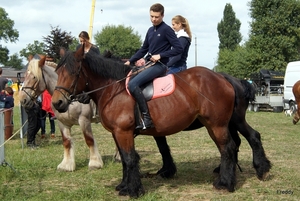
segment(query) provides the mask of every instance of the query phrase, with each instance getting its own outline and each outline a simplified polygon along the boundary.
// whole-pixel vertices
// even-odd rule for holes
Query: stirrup
[[[136,129],[140,129],[145,130],[148,128],[153,128],[154,126],[152,122],[150,125],[149,124],[147,128],[146,126],[143,119],[140,120],[142,120],[142,124],[141,124],[137,126],[136,125]]]

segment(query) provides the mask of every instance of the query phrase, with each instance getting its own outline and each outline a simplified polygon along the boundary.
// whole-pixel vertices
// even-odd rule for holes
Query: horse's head
[[[55,108],[60,112],[66,112],[68,109],[69,104],[70,104],[77,94],[85,90],[87,83],[87,78],[82,69],[86,64],[83,60],[85,55],[84,54],[84,45],[82,45],[76,52],[72,52],[68,51],[62,58],[57,66],[56,71],[58,75],[57,86],[56,84],[55,90],[52,96],[52,103]]]
[[[42,57],[40,60],[32,58],[29,60],[27,70],[25,74],[25,79],[23,83],[21,91],[20,90],[19,95],[20,103],[25,107],[31,107],[34,103],[35,102],[37,97],[46,89],[46,83],[43,81],[42,70],[41,68],[43,67],[45,63],[46,57]]]

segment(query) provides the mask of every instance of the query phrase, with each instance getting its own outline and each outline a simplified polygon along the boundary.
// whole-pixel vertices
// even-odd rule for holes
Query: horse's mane
[[[31,59],[33,60],[29,61],[27,69],[27,71],[29,71],[36,77],[38,81],[42,78],[42,74],[41,70],[38,65],[39,65],[39,60],[37,59]]]
[[[92,52],[85,53],[85,57],[82,62],[86,62],[90,69],[98,75],[104,78],[109,79],[114,79],[119,80],[125,78],[131,69],[131,67],[126,65],[119,59],[113,58],[111,57],[107,58],[102,55],[99,55]],[[65,65],[66,70],[72,74],[75,73],[74,66],[76,66],[76,59],[74,55],[74,52],[70,52],[68,51],[60,61],[57,66],[56,70]]]
[[[40,67],[39,66],[39,60],[37,59],[32,59],[28,64],[27,71],[29,71],[36,77],[38,81],[41,79],[42,79],[42,71]],[[45,61],[45,66],[50,66],[48,67],[56,68],[57,66],[57,64],[53,62],[49,61]]]
[[[54,62],[49,61],[45,61],[45,65],[55,68],[57,67],[57,64]]]

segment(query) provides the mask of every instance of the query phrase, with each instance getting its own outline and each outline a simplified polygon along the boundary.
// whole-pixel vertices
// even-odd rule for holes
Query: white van
[[[300,61],[292,61],[294,62],[289,62],[286,68],[284,80],[284,100],[283,98],[284,105],[284,109],[289,109],[293,111],[293,113],[296,109],[296,107],[295,98],[293,94],[292,89],[295,83],[299,80],[300,80]]]

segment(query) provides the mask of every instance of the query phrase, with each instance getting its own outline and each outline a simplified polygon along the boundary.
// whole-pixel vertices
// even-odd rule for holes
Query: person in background
[[[138,74],[129,81],[128,86],[129,91],[136,101],[143,116],[142,124],[137,126],[136,129],[141,129],[143,130],[149,128],[154,127],[149,111],[147,103],[143,94],[140,87],[147,82],[151,81],[155,78],[165,74],[167,70],[167,66],[166,65],[169,60],[169,58],[177,55],[182,53],[183,49],[179,41],[171,27],[166,24],[163,20],[164,14],[164,9],[163,5],[157,3],[150,6],[150,19],[153,26],[148,29],[144,42],[142,46],[129,60],[125,62],[125,65],[134,65],[136,61],[142,58],[147,54],[146,59],[155,63],[151,66],[138,73]]]
[[[3,91],[6,86],[8,82],[8,79],[3,77],[2,78],[2,73],[3,71],[1,67],[0,68],[0,92],[2,92],[2,89]]]
[[[88,54],[93,54],[100,55],[100,51],[98,47],[94,45],[90,42],[90,38],[87,32],[85,31],[81,31],[79,35],[79,39],[80,43],[76,48],[77,51],[84,43],[84,50],[85,54],[90,53]],[[93,118],[97,118],[99,117],[97,107],[96,105],[93,110]],[[92,104],[94,104],[93,102]]]
[[[177,15],[172,18],[172,27],[176,34],[183,48],[183,52],[180,54],[174,57],[170,58],[170,59],[167,65],[168,69],[167,74],[172,74],[180,72],[187,69],[187,59],[192,36],[189,24],[187,19],[180,15]]]
[[[31,107],[26,107],[24,108],[26,112],[28,117],[27,122],[28,120],[27,135],[27,147],[33,149],[39,148],[35,141],[36,137],[36,135],[41,127],[40,110],[40,106],[37,104],[33,104],[33,106]]]
[[[89,53],[94,53],[98,55],[100,55],[100,51],[98,47],[94,45],[90,42],[90,38],[87,32],[85,31],[81,31],[79,35],[79,39],[80,43],[76,48],[77,51],[81,45],[85,44],[84,48],[84,52],[86,53],[91,52]]]
[[[45,90],[42,95],[41,102],[41,123],[41,138],[45,138],[46,130],[46,117],[48,116],[49,118],[51,134],[51,138],[55,138],[55,124],[54,120],[56,119],[55,116],[55,115],[51,107],[51,96],[47,90]]]
[[[4,102],[4,108],[9,109],[9,108],[13,108],[14,106],[14,100],[13,96],[14,92],[12,88],[11,87],[7,87],[3,90],[2,91],[0,95],[0,101],[3,102]]]

